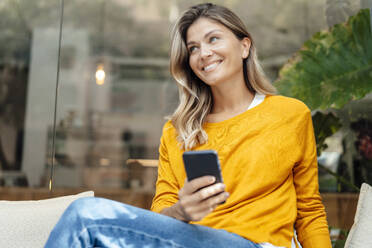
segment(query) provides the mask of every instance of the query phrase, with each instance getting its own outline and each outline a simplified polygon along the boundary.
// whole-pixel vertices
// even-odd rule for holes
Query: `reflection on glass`
[[[45,153],[46,129],[46,123],[53,123],[53,103],[55,88],[56,53],[58,33],[48,32],[53,30],[58,31],[58,25],[59,1],[27,1],[23,0],[15,1],[0,1],[0,126],[0,186],[39,186],[40,182],[37,178],[42,175],[45,161],[44,159],[34,159],[33,154]],[[41,137],[40,142],[33,142],[35,137]],[[49,58],[48,64],[42,64]],[[42,82],[47,82],[45,88]],[[39,40],[41,34],[45,36]],[[55,13],[46,10],[55,10]]]
[[[76,187],[147,188],[152,191],[156,170],[142,165],[156,165],[160,135],[165,116],[173,111],[178,101],[177,87],[169,74],[168,64],[169,34],[171,25],[182,10],[200,1],[180,0],[147,0],[143,1],[127,0],[65,0],[64,23],[61,49],[60,82],[57,110],[54,187]],[[24,185],[48,187],[52,148],[54,99],[59,27],[59,0],[22,0],[14,1],[6,0],[0,2],[0,167],[0,185]],[[328,0],[272,2],[257,0],[231,0],[222,2],[241,16],[257,41],[259,55],[267,73],[273,81],[277,78],[279,69],[302,45],[310,36],[370,4],[370,0],[355,1],[347,0],[338,1]],[[336,151],[342,152],[339,138]],[[364,105],[358,109],[370,109]]]
[[[143,175],[148,174],[152,182],[157,168],[143,169],[138,162],[127,164],[127,159],[156,159],[158,155],[157,150],[164,118],[174,107],[177,102],[177,90],[170,78],[168,70],[168,48],[169,4],[174,1],[151,1],[147,4],[134,1],[103,1],[84,1],[84,9],[89,9],[92,15],[75,11],[83,6],[81,1],[66,1],[62,51],[62,57],[74,57],[69,59],[75,65],[62,68],[60,79],[60,91],[57,118],[58,126],[56,148],[55,186],[72,187],[144,187]],[[173,8],[173,18],[178,10]],[[74,113],[72,117],[67,113]]]
[[[97,85],[101,85],[104,84],[105,77],[106,75],[104,69],[103,64],[101,64],[97,66],[97,69],[95,73],[96,81]]]

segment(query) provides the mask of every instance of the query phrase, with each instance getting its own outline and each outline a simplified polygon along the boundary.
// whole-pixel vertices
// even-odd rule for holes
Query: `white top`
[[[252,101],[247,110],[248,110],[255,107],[264,101],[266,95],[262,94],[256,93],[253,100]]]

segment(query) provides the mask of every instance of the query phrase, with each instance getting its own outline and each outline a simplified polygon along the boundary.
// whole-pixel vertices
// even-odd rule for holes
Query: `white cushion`
[[[345,248],[355,248],[372,247],[372,187],[365,183],[363,183],[361,189],[356,212],[354,219],[354,223],[347,238],[345,245]]]
[[[71,202],[79,198],[84,197],[94,196],[94,191],[88,191],[79,194],[54,198],[50,199],[34,201],[0,201],[0,247],[5,248],[39,248],[43,247],[51,231],[65,210]]]

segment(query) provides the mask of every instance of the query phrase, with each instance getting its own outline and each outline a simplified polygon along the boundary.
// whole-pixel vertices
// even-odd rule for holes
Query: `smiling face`
[[[249,56],[250,40],[246,38],[239,40],[232,31],[220,23],[207,18],[198,18],[188,29],[186,35],[186,41],[189,54],[189,64],[194,73],[205,83],[213,87],[221,83],[241,81],[244,83],[243,68],[243,60]]]

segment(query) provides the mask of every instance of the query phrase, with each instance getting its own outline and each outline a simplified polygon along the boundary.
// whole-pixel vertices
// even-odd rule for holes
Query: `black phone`
[[[190,181],[196,178],[209,175],[215,177],[216,179],[215,183],[219,183],[219,182],[223,183],[221,172],[220,165],[218,157],[217,152],[213,150],[200,150],[198,151],[188,151],[183,153],[183,159],[188,181]]]

